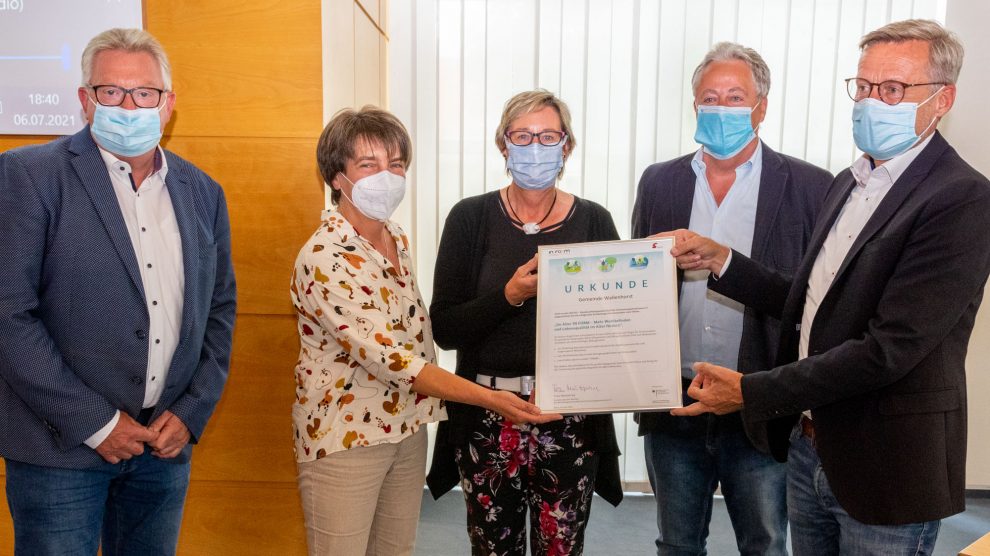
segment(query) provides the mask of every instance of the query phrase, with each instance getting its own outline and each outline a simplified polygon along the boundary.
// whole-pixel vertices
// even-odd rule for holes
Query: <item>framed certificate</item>
[[[675,242],[672,238],[543,246],[539,247],[537,314],[536,402],[543,411],[569,414],[661,410],[682,406],[676,268],[669,251]]]

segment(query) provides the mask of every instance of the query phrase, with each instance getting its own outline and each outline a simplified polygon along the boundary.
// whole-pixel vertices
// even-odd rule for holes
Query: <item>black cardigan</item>
[[[497,324],[518,309],[508,303],[500,289],[477,297],[477,281],[489,233],[481,228],[497,205],[498,190],[461,200],[453,207],[446,220],[437,257],[432,301],[430,311],[435,342],[444,349],[457,349],[456,374],[473,382],[478,368],[477,355],[470,347],[477,339],[486,337]],[[448,403],[449,420],[439,424],[430,472],[426,479],[433,497],[437,499],[459,483],[459,477],[454,458],[454,448],[465,443],[462,404]],[[622,494],[618,463],[619,451],[612,415],[590,415],[587,422],[594,448],[601,454],[594,491],[614,506],[621,502]],[[590,210],[590,223],[586,241],[602,241],[620,239],[608,210],[595,203],[575,197],[576,210]]]

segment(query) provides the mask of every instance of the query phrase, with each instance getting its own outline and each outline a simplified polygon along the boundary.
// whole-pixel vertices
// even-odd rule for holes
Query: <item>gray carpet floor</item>
[[[591,518],[587,532],[585,553],[589,556],[608,555],[655,555],[654,540],[656,536],[655,507],[652,495],[628,494],[617,509],[596,496],[592,504]],[[466,532],[462,493],[456,489],[435,502],[425,491],[417,539],[416,556],[462,556],[471,554]],[[943,520],[935,552],[937,556],[954,556],[963,548],[990,531],[990,498],[981,497],[968,499],[966,512]],[[724,501],[720,497],[716,497],[708,542],[708,553],[713,556],[738,554]]]

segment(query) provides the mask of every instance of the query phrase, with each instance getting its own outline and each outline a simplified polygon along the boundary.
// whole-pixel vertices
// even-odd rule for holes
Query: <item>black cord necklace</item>
[[[510,220],[512,223],[522,228],[522,230],[528,235],[538,234],[541,230],[541,225],[549,216],[554,208],[557,196],[557,191],[555,187],[551,204],[548,210],[542,219],[538,222],[533,222],[523,223],[519,218],[511,203],[511,200],[509,196],[509,189],[506,190],[506,199],[508,207],[511,213]]]

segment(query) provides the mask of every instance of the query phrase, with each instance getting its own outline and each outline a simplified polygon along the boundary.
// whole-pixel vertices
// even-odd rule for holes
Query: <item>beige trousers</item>
[[[396,556],[413,554],[425,478],[427,443],[426,426],[399,443],[354,448],[334,453],[315,461],[297,463],[298,481],[304,515],[310,556]]]

